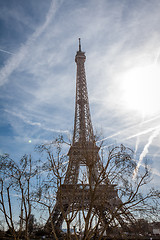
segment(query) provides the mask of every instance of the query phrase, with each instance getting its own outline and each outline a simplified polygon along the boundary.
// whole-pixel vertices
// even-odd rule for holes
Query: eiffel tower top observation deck
[[[81,52],[81,42],[79,37],[79,51],[77,51],[77,53],[75,57],[75,61],[77,65],[76,87],[76,92],[75,113],[74,127],[73,142],[73,147],[77,142],[81,145],[87,144],[95,142],[95,138],[94,136],[90,113],[88,95],[86,79],[85,70],[84,64],[86,59],[85,52]]]

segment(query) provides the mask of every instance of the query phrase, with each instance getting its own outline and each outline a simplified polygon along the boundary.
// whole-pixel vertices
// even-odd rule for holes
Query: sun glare
[[[160,111],[160,70],[157,65],[151,65],[149,66],[141,67],[137,67],[130,70],[125,74],[124,74],[122,82],[122,102],[125,107],[129,109],[138,111],[144,116],[151,115],[156,113]]]

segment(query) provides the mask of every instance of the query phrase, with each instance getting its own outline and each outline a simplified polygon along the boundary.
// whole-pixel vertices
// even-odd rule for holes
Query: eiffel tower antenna
[[[79,52],[81,52],[81,39],[79,37]]]

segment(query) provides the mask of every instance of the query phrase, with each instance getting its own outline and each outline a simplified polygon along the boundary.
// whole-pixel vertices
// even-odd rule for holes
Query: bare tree
[[[64,143],[63,138],[59,138],[50,145],[42,145],[38,147],[41,152],[45,152],[47,155],[47,161],[43,166],[43,170],[45,170],[47,178],[42,186],[41,193],[44,191],[44,196],[43,193],[38,201],[49,209],[49,221],[52,226],[52,231],[56,237],[57,230],[55,225],[53,225],[52,218],[54,205],[57,201],[60,208],[65,222],[67,226],[67,232],[66,239],[71,239],[71,229],[74,229],[74,235],[78,240],[79,236],[75,229],[76,218],[78,217],[79,212],[81,212],[81,222],[83,226],[81,237],[83,240],[87,240],[98,237],[101,240],[104,234],[112,235],[114,231],[122,235],[126,232],[138,231],[137,224],[137,220],[141,217],[142,213],[145,220],[149,217],[156,217],[159,207],[160,192],[156,190],[148,187],[151,180],[151,174],[147,165],[139,171],[133,180],[133,174],[136,168],[136,163],[133,157],[135,152],[123,145],[112,147],[102,159],[98,156],[96,158],[96,162],[92,161],[95,157],[95,152],[86,153],[85,158],[88,162],[87,167],[87,172],[82,174],[78,184],[74,186],[65,185],[64,180],[66,172],[66,166],[68,162],[67,156],[62,155],[62,148]],[[48,194],[43,190],[47,188]],[[94,163],[96,166],[97,171],[96,173]],[[69,208],[65,209],[66,204]],[[86,178],[89,181],[86,183]],[[51,204],[51,199],[53,200]]]
[[[0,156],[0,176],[1,174],[0,182],[0,188],[1,186],[0,195],[0,211],[3,213],[6,225],[14,239],[19,239],[24,230],[25,235],[25,239],[28,240],[29,238],[29,225],[31,217],[32,192],[34,184],[31,182],[37,173],[36,169],[32,164],[31,156],[26,156],[28,155],[23,156],[19,162],[16,162],[7,155]]]
[[[68,162],[68,158],[66,154],[62,154],[62,146],[64,143],[63,137],[60,136],[60,137],[56,139],[50,144],[43,144],[36,147],[36,149],[40,152],[44,154],[45,158],[47,158],[47,161],[46,161],[42,164],[40,172],[41,178],[41,183],[40,188],[36,194],[35,195],[35,201],[40,204],[43,208],[44,211],[44,209],[48,211],[46,228],[50,227],[53,235],[55,239],[58,239],[59,234],[60,234],[55,227],[52,220],[53,209],[57,199],[58,197],[59,202],[59,206],[66,224],[67,228],[67,234],[66,239],[71,239],[71,228],[70,226],[72,222],[76,215],[74,211],[70,211],[70,214],[65,210],[62,198],[62,187],[66,171],[67,164]]]
[[[63,150],[66,143],[61,136],[50,144],[44,144],[37,147],[38,151],[42,153],[42,161],[39,161],[38,165],[32,161],[31,157],[26,155],[17,163],[7,155],[1,156],[0,171],[1,176],[0,183],[0,210],[4,217],[7,226],[11,234],[15,240],[19,239],[23,232],[25,233],[25,239],[28,240],[33,229],[33,214],[31,210],[34,208],[36,216],[41,216],[46,230],[50,228],[52,237],[57,240],[61,235],[65,239],[71,240],[72,238],[85,240],[94,239],[102,239],[104,235],[116,238],[120,235],[124,237],[125,233],[133,232],[142,233],[142,227],[140,223],[144,223],[149,218],[158,218],[160,192],[152,188],[149,190],[149,184],[151,180],[151,174],[147,165],[136,172],[136,176],[132,178],[136,168],[136,163],[134,159],[134,152],[123,145],[113,147],[106,152],[101,159],[96,148],[91,151],[83,151],[84,164],[86,167],[86,171],[79,174],[78,182],[70,184],[65,183],[66,174],[69,161],[66,151]],[[61,232],[62,220],[67,230],[66,234]],[[59,218],[57,222],[55,220],[56,216],[55,209],[59,209]],[[35,184],[38,179],[39,185]],[[76,226],[80,227],[77,232]],[[140,220],[143,216],[144,221]],[[17,211],[17,203],[19,211]]]

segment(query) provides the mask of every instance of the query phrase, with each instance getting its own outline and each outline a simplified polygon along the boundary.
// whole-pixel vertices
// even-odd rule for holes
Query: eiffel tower
[[[77,65],[76,84],[75,118],[74,121],[74,130],[72,144],[68,152],[69,160],[68,166],[65,177],[64,182],[59,188],[57,192],[57,200],[54,208],[52,214],[52,221],[54,225],[56,230],[61,229],[64,219],[64,215],[70,212],[75,210],[88,209],[90,205],[91,201],[91,190],[94,185],[99,177],[99,173],[102,172],[102,166],[99,154],[99,148],[96,144],[90,113],[88,95],[86,79],[85,68],[84,64],[86,59],[85,53],[81,49],[81,42],[79,38],[79,49],[76,54],[75,61]],[[128,223],[133,224],[134,220],[133,216],[123,207],[118,210],[118,206],[123,205],[121,201],[118,196],[115,186],[110,183],[108,179],[106,181],[100,184],[97,188],[93,205],[93,210],[97,215],[99,217],[102,224],[108,224],[108,215],[112,216],[117,210],[116,220],[123,230],[128,230]],[[88,173],[88,184],[79,184],[78,181],[80,166],[86,166]]]

